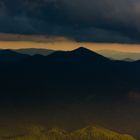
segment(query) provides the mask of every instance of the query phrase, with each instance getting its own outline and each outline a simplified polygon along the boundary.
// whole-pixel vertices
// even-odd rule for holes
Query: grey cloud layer
[[[72,38],[78,41],[88,41],[109,42],[117,42],[136,43],[140,43],[140,1],[138,0],[78,0],[12,0],[14,1],[6,0],[0,0],[0,32],[8,32],[32,34],[39,34],[56,35],[60,35]]]

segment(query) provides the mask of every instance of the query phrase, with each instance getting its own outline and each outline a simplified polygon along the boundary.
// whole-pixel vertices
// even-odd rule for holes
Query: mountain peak
[[[93,59],[98,61],[99,60],[108,60],[108,59],[101,55],[87,48],[83,47],[80,47],[76,49],[71,51],[71,53],[81,58],[82,58],[86,59],[84,58],[92,59],[93,61]]]
[[[48,57],[50,58],[54,57],[52,58],[58,59],[59,57],[59,61],[61,57],[61,60],[65,61],[69,60],[67,61],[74,61],[78,60],[82,62],[84,61],[85,63],[85,61],[89,63],[90,62],[92,63],[93,61],[98,63],[99,61],[101,62],[105,62],[106,60],[108,61],[109,59],[104,57],[104,56],[101,55],[89,49],[82,47],[80,47],[71,51],[57,51],[53,53],[53,54]]]
[[[84,47],[81,47],[74,49],[73,52],[93,52],[91,50]]]

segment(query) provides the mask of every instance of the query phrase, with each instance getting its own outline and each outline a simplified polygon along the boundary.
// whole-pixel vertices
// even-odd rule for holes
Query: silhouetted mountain
[[[11,50],[0,50],[0,62],[15,62],[21,60],[22,60],[28,57],[28,55],[21,54]]]
[[[26,49],[19,49],[13,50],[19,53],[30,55],[34,55],[38,54],[46,56],[51,54],[56,51],[53,50],[45,49],[32,48],[28,48]]]
[[[89,96],[96,96],[100,98],[117,98],[125,96],[129,89],[134,90],[139,88],[139,80],[140,74],[139,69],[140,71],[140,66],[138,62],[133,63],[121,61],[114,61],[107,58],[85,48],[81,47],[71,51],[57,51],[50,55],[46,56],[38,55],[30,56],[17,53],[9,50],[1,51],[0,56],[1,54],[1,61],[6,59],[7,57],[9,61],[13,61],[22,60],[12,66],[11,65],[4,67],[3,65],[3,75],[4,79],[11,77],[12,83],[11,85],[12,89],[8,88],[9,92],[15,92],[13,93],[20,92],[30,92],[30,94],[35,92],[41,93],[46,93],[46,91],[48,96],[52,96],[48,94],[56,92],[61,94],[57,94],[57,99],[63,99],[62,96],[67,96],[70,100],[69,95],[73,99],[81,97]],[[6,86],[2,81],[2,77],[1,80],[3,86],[4,87],[0,89],[5,91]],[[87,90],[88,92],[89,95],[87,95]],[[10,68],[10,73],[8,72]],[[9,75],[7,78],[7,73]],[[112,95],[112,90],[114,92]],[[65,93],[69,93],[66,95]]]
[[[100,61],[104,60],[102,59],[107,60],[107,58],[92,51],[83,47],[81,47],[74,50],[70,51],[58,51],[53,53],[50,57],[64,57],[72,59],[75,57],[75,58],[80,59],[83,61],[83,60],[86,61],[84,60],[88,61],[86,60],[90,61],[94,59],[95,61],[99,61],[102,60]]]

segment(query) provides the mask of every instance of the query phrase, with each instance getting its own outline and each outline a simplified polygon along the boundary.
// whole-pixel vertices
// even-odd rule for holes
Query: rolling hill
[[[136,140],[135,138],[129,135],[124,134],[120,134],[103,128],[95,127],[90,126],[82,129],[76,130],[72,132],[68,132],[64,130],[56,128],[53,128],[47,131],[45,129],[41,128],[33,128],[28,131],[27,134],[18,135],[12,136],[3,136],[2,139],[5,140]]]

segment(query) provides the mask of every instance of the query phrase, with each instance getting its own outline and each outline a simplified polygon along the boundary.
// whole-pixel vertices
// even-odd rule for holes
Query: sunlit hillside
[[[98,127],[92,127],[90,126],[88,127],[74,131],[75,132],[68,132],[64,130],[56,128],[53,128],[49,130],[45,130],[44,128],[40,127],[33,127],[29,129],[28,130],[26,134],[20,134],[5,136],[1,137],[1,140],[136,140],[135,138],[129,135],[121,134],[102,128]]]

